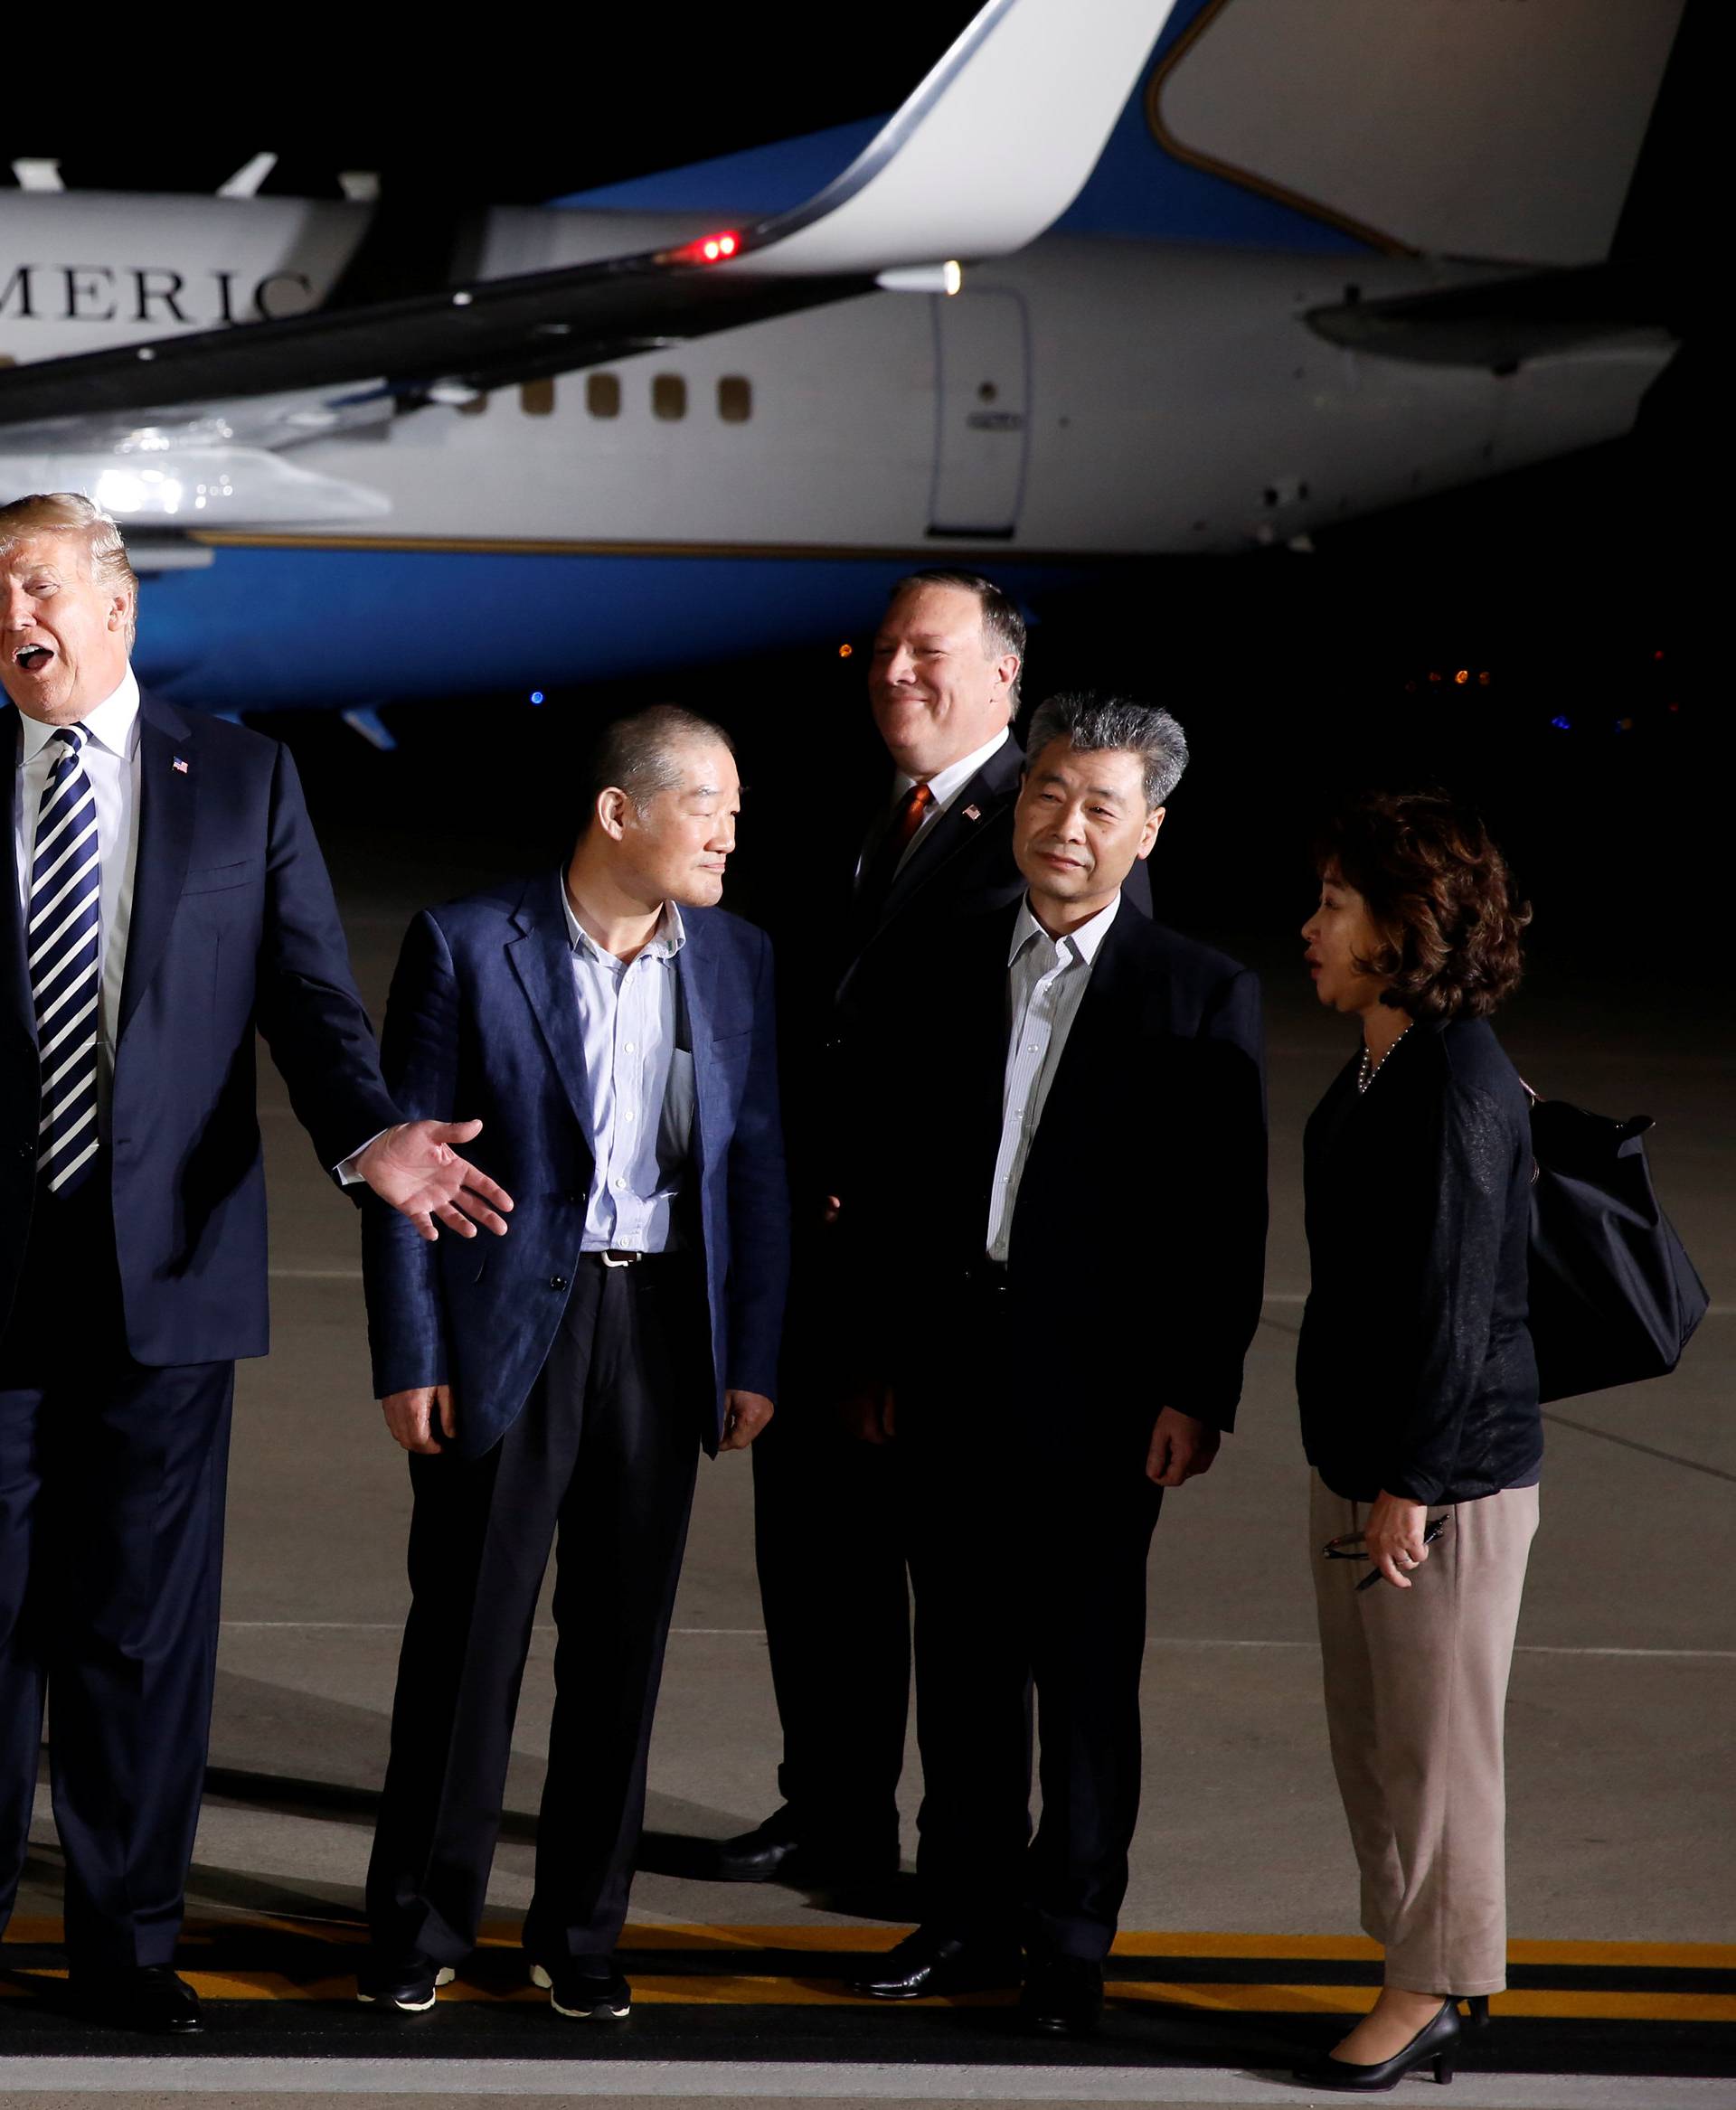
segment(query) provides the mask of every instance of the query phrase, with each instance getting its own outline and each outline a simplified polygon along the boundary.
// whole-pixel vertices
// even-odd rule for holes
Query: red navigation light
[[[741,247],[741,237],[737,231],[725,231],[693,240],[673,252],[675,260],[689,262],[715,262],[727,259],[737,254]]]

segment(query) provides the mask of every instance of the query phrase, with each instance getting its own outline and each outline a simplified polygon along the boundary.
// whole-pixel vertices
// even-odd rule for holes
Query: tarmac
[[[607,2034],[563,2025],[522,1982],[514,1926],[528,1898],[549,1709],[553,1633],[541,1615],[524,1691],[485,1948],[429,2017],[383,2016],[352,2001],[363,1879],[403,1613],[408,1474],[370,1396],[355,1220],[319,1169],[268,1062],[260,1084],[272,1207],[273,1354],[241,1367],[233,1449],[224,1618],[208,1789],[193,1873],[184,1965],[208,1999],[209,2031],[191,2049],[75,2026],[59,2007],[59,1864],[43,1778],[26,1882],[0,1964],[0,2103],[76,2104],[97,2093],[136,2104],[495,2103],[506,2096],[621,2102],[1280,2104],[1311,2099],[1288,2081],[1290,2064],[1373,1998],[1377,1953],[1357,1932],[1354,1866],[1328,1762],[1313,1631],[1306,1494],[1290,1372],[1307,1276],[1300,1205],[1301,1126],[1349,1046],[1344,1023],[1322,1014],[1283,941],[1201,930],[1263,970],[1269,1003],[1273,1219],[1264,1318],[1250,1356],[1240,1427],[1210,1475],[1167,1500],[1151,1559],[1144,1803],[1103,2037],[1058,2047],[1019,2037],[1005,2002],[986,1998],[884,2011],[842,1990],[853,1957],[890,1945],[914,1919],[910,1877],[865,1898],[693,1879],[693,1842],[745,1830],[774,1807],[778,1734],[752,1561],[750,1461],[737,1455],[703,1466],[651,1757],[648,1833],[628,1941],[635,2016]],[[1541,961],[1501,1029],[1522,1073],[1547,1095],[1657,1119],[1647,1143],[1662,1196],[1712,1294],[1712,1310],[1673,1378],[1550,1408],[1543,1500],[1512,1684],[1509,1727],[1511,1991],[1495,2002],[1497,2026],[1466,2046],[1455,2102],[1490,2110],[1736,2105],[1736,1827],[1731,1823],[1736,1662],[1728,1563],[1736,1430],[1728,1408],[1736,1352],[1736,1133],[1729,1059],[1695,992],[1624,981],[1619,997]],[[472,884],[470,873],[376,857],[350,838],[331,845],[358,976],[377,1018],[402,928],[413,909]],[[912,1747],[903,1797],[908,1870],[920,1774]]]

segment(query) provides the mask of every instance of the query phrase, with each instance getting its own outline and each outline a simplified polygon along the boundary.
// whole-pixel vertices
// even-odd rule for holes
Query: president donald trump
[[[137,586],[116,523],[82,495],[53,493],[0,506],[0,678],[14,707],[0,717],[7,753],[9,885],[0,886],[0,1082],[11,1133],[0,1137],[0,1926],[11,1913],[26,1851],[46,1693],[52,1704],[52,1798],[66,1864],[65,1927],[71,1992],[87,2012],[125,2025],[182,2034],[201,2027],[197,1998],[172,1969],[203,1776],[216,1646],[225,1468],[234,1361],[267,1351],[266,1195],[254,1096],[257,1027],[326,1167],[404,1211],[410,1238],[505,1228],[506,1194],[452,1152],[476,1125],[402,1120],[386,1088],[292,760],[275,740],[141,693],[129,664]]]
[[[719,728],[662,706],[610,727],[593,759],[578,842],[567,865],[421,914],[406,937],[385,1020],[386,1073],[406,1107],[434,1107],[460,1091],[484,1113],[492,1165],[521,1198],[510,1240],[483,1255],[421,1245],[383,1210],[368,1210],[365,1275],[376,1386],[392,1434],[410,1452],[412,1594],[366,1901],[375,1949],[359,1996],[402,2011],[425,2010],[478,1939],[520,1684],[542,1574],[557,1535],[555,1700],[524,1949],[557,2014],[608,2021],[626,2018],[631,1992],[615,1958],[642,1817],[649,1732],[700,1451],[743,1447],[770,1417],[788,1265],[788,1216],[775,1069],[770,947],[763,934],[717,908],[740,804],[734,756]]]

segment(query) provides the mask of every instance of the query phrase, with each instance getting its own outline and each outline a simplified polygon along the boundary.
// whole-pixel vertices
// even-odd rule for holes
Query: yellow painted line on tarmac
[[[1509,1962],[1523,1964],[1588,1964],[1607,1968],[1619,1967],[1713,1969],[1736,1970],[1736,1945],[1701,1943],[1652,1943],[1637,1941],[1541,1941],[1512,1940],[1509,1945]]]
[[[1105,1993],[1118,2003],[1221,2013],[1354,2014],[1367,2011],[1374,2002],[1376,1988],[1311,1983],[1111,1981]],[[1527,1989],[1497,1996],[1491,2006],[1496,2018],[1736,2025],[1736,1995]],[[634,2004],[775,2008],[869,2007],[868,2002],[837,1983],[759,1973],[637,1977],[634,1983]],[[278,1972],[207,1972],[191,1969],[182,1974],[202,1999],[215,2002],[350,2002],[355,1995],[351,1974],[296,1978]],[[460,1977],[439,1994],[441,2003],[542,2003],[547,1994],[526,1983],[503,1991],[476,1985]],[[924,2009],[1005,2006],[1014,1997],[1010,1990],[924,2002]],[[0,1989],[0,1998],[25,1997],[33,1980],[61,1981],[64,1970],[24,1973]]]
[[[1736,1996],[1687,1992],[1643,1992],[1526,1989],[1493,1997],[1490,2012],[1496,2018],[1736,2024]],[[1219,2011],[1265,2013],[1362,2013],[1373,2009],[1378,1988],[1322,1984],[1165,1983],[1155,1981],[1111,1981],[1105,1985],[1108,1997],[1132,2004],[1145,2002]]]
[[[876,1954],[891,1949],[910,1931],[910,1925],[775,1925],[671,1922],[630,1924],[619,1943],[624,1950],[754,1951],[774,1949],[825,1953]],[[1131,1931],[1118,1935],[1112,1954],[1118,1956],[1374,1962],[1380,1959],[1380,1947],[1364,1937],[1177,1930]],[[1736,1944],[1515,1939],[1508,1944],[1513,1964],[1622,1968],[1736,1970]],[[182,1939],[193,1948],[239,1934],[271,1933],[350,1946],[366,1945],[367,1930],[358,1923],[319,1917],[250,1913],[220,1918],[192,1918]],[[64,1937],[60,1918],[18,1917],[11,1922],[8,1942],[58,1945]],[[518,1922],[491,1919],[481,1929],[479,1947],[516,1949],[522,1940]]]
[[[909,1931],[899,1926],[637,1924],[624,1931],[622,1950],[740,1958],[745,1966],[769,1949],[812,1956],[814,1976],[758,1971],[646,1973],[631,1964],[637,2004],[781,2008],[866,2006],[827,1971],[832,1956],[885,1952]],[[185,1977],[203,1999],[332,2003],[354,1999],[354,1976],[313,1945],[357,1950],[366,1942],[366,1930],[354,1922],[276,1914],[195,1920],[184,1935]],[[1348,2014],[1367,2011],[1376,1996],[1373,1985],[1290,1983],[1279,1970],[1272,1981],[1231,1983],[1116,1979],[1112,1963],[1109,1995],[1122,2003],[1210,2012]],[[1495,1997],[1493,2012],[1515,2019],[1736,2024],[1736,1995],[1711,1992],[1605,1990],[1592,1984],[1565,1989],[1522,1989]],[[1118,1937],[1113,1955],[1123,1957],[1363,1964],[1379,1959],[1378,1946],[1361,1937],[1175,1931],[1132,1931]],[[1736,1945],[1721,1944],[1523,1940],[1509,1945],[1514,1964],[1583,1969],[1736,1970]],[[306,1974],[280,1967],[199,1969],[199,1953],[230,1939],[275,1935],[307,1945]],[[458,1979],[441,1997],[460,2002],[541,2002],[545,1995],[527,1983],[498,1989]],[[63,1936],[60,1920],[31,1918],[13,1922],[12,1941],[54,1946]],[[517,1951],[521,1931],[515,1922],[489,1921],[478,1947],[503,1955]],[[34,1981],[64,1980],[64,1968],[49,1967],[0,1980],[0,1999],[27,1997]],[[1012,1994],[988,1992],[923,2004],[967,2007],[1004,2004]]]

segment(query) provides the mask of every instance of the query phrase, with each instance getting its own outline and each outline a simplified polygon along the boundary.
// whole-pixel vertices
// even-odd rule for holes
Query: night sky
[[[1705,948],[1725,888],[1712,863],[1723,833],[1722,677],[1709,632],[1711,395],[1696,88],[1710,70],[1706,0],[1692,0],[1616,243],[1615,260],[1685,340],[1628,440],[1317,535],[1316,554],[1160,560],[1120,568],[1092,589],[1047,608],[1033,638],[1026,698],[1067,681],[1118,684],[1172,704],[1194,736],[1196,766],[1172,814],[1177,919],[1232,930],[1294,875],[1308,806],[1354,778],[1444,782],[1475,793],[1551,906],[1558,942],[1589,961],[1712,981]],[[662,14],[633,30],[599,28],[595,10],[471,44],[400,30],[323,58],[299,104],[269,82],[263,109],[230,96],[210,123],[160,127],[156,137],[23,117],[10,151],[58,154],[69,186],[209,192],[260,147],[281,150],[268,192],[335,196],[340,168],[377,169],[388,200],[526,203],[892,109],[975,10],[929,0],[920,6]],[[761,800],[797,795],[819,761],[867,769],[859,674],[827,651],[561,698],[534,714],[519,695],[386,710],[403,746],[378,758],[330,721],[272,722],[303,758],[316,813],[341,832],[417,785],[438,787],[478,707],[512,716],[549,787],[547,812],[523,814],[503,856],[564,831],[564,768],[602,711],[672,693],[732,723]],[[748,696],[799,692],[810,745],[797,756]],[[480,860],[495,845],[485,815],[472,846]],[[752,897],[756,860],[744,852],[741,884]]]

